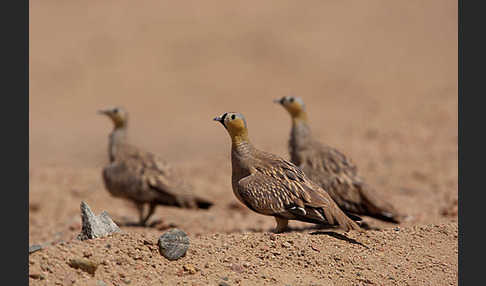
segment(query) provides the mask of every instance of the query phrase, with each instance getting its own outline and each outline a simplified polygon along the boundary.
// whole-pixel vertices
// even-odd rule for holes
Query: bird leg
[[[152,216],[155,211],[156,205],[158,204],[154,203],[150,203],[148,212],[146,216],[141,220],[141,224],[145,226],[149,218]]]
[[[144,205],[145,204],[136,202],[135,204],[138,212],[139,214],[139,224],[143,226],[144,225],[145,225],[144,212]]]
[[[288,219],[281,218],[279,217],[275,217],[277,224],[275,232],[277,233],[281,233],[285,231],[287,229],[288,225]]]

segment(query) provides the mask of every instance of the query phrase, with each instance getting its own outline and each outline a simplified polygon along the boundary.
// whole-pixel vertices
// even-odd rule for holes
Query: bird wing
[[[302,166],[305,173],[328,192],[335,201],[343,210],[358,214],[366,214],[390,221],[398,221],[400,216],[393,206],[380,197],[377,193],[364,183],[362,178],[358,174],[356,165],[352,161],[339,151],[326,145],[314,142],[314,152],[307,154],[305,162]]]
[[[336,202],[341,206],[349,205],[358,203],[359,204],[361,200],[361,196],[356,186],[361,184],[362,180],[358,175],[357,168],[355,164],[342,153],[335,149],[314,140],[306,150],[301,152],[302,162],[300,166],[307,176],[326,190]]]
[[[121,197],[127,197],[138,200],[140,197],[141,182],[139,177],[135,176],[133,171],[125,162],[121,161],[114,161],[109,164],[103,168],[102,175],[105,186],[114,196]]]
[[[253,210],[259,213],[310,222],[333,225],[338,224],[346,229],[359,229],[359,227],[346,216],[333,201],[329,195],[316,184],[309,180],[302,171],[301,169],[289,162],[273,155],[267,155],[260,165],[251,170],[251,174],[238,182],[238,194],[243,203]]]
[[[351,177],[356,177],[358,174],[358,169],[354,162],[338,150],[329,146],[328,146],[316,141],[311,143],[312,147],[311,150],[314,150],[313,155],[306,158],[309,160],[308,164],[314,167],[320,167],[325,171],[332,174],[339,175],[345,175]]]
[[[172,169],[169,164],[154,154],[149,152],[144,151],[132,145],[126,144],[119,147],[115,161],[111,165],[111,169],[118,170],[118,174],[123,172],[124,179],[120,178],[121,174],[117,176],[120,185],[122,180],[128,180],[137,181],[138,191],[135,197],[145,201],[156,201],[162,204],[172,205],[185,204],[190,200],[190,189],[184,185],[177,175]],[[119,166],[117,169],[113,166]]]

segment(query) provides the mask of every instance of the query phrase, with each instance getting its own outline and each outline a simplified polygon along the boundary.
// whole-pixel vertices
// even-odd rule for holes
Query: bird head
[[[305,115],[305,105],[303,101],[300,97],[289,96],[285,96],[280,99],[277,99],[273,101],[281,105],[288,111],[292,118],[297,118]]]
[[[117,128],[121,128],[126,126],[128,119],[128,114],[123,108],[119,107],[113,107],[115,108],[110,108],[97,111],[100,115],[101,114],[108,116],[112,121],[116,129]]]
[[[220,116],[214,118],[213,120],[220,122],[225,128],[229,134],[232,139],[247,139],[247,125],[246,121],[244,117],[241,113],[230,112],[226,112]]]

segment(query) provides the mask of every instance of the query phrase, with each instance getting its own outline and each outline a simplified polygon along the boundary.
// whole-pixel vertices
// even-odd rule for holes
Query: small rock
[[[153,242],[145,239],[143,241],[144,246],[145,245],[153,245]]]
[[[242,265],[238,264],[233,264],[232,263],[231,268],[234,272],[241,273],[245,270],[243,268]]]
[[[33,245],[29,247],[29,254],[33,253],[42,249],[42,246],[40,245]]]
[[[191,264],[187,264],[183,266],[184,271],[186,271],[190,273],[191,274],[195,274],[197,271],[195,267]]]
[[[231,285],[223,281],[222,281],[220,282],[219,282],[218,286],[229,286]]]
[[[82,201],[80,206],[81,212],[82,224],[82,228],[81,232],[76,239],[85,240],[95,238],[99,238],[104,237],[112,233],[121,232],[120,228],[114,223],[106,211],[103,211],[99,216],[95,216],[89,207],[86,202]]]
[[[98,263],[92,261],[87,259],[77,258],[73,259],[68,260],[68,265],[76,269],[80,269],[94,276],[96,270],[98,266]]]
[[[286,248],[290,248],[291,246],[292,245],[288,242],[283,242],[282,245],[282,247]]]
[[[159,249],[160,253],[166,258],[170,260],[177,260],[185,255],[189,247],[189,239],[187,235],[184,231],[177,229],[173,229],[166,232],[160,237],[158,241]]]
[[[98,280],[96,285],[99,286],[107,286],[107,285],[104,281]]]
[[[42,280],[46,279],[45,278],[42,274],[38,273],[32,273],[28,275],[30,276],[29,277],[33,279]]]
[[[311,244],[311,248],[316,251],[319,252],[320,252],[320,249],[316,246]]]

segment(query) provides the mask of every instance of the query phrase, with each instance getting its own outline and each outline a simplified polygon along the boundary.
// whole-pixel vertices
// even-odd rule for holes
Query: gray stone
[[[189,239],[187,235],[184,231],[177,229],[173,229],[166,232],[160,237],[158,241],[159,249],[160,253],[166,258],[170,260],[176,260],[184,256],[189,247]]]
[[[99,238],[104,237],[112,233],[121,232],[120,228],[115,224],[106,211],[104,211],[98,216],[94,215],[90,208],[86,202],[82,201],[80,206],[81,212],[82,224],[82,228],[81,232],[76,239],[85,240],[95,238]]]
[[[42,246],[40,245],[33,245],[29,247],[29,254],[33,253],[42,249]]]

